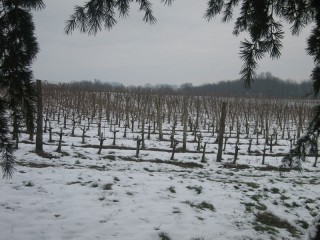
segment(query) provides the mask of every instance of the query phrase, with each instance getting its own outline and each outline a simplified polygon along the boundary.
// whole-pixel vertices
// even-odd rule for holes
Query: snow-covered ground
[[[189,135],[188,153],[177,152],[174,160],[170,160],[169,126],[164,136],[165,141],[157,141],[157,134],[152,134],[150,140],[146,140],[146,150],[141,150],[138,158],[135,157],[135,138],[138,133],[131,133],[128,129],[128,137],[124,140],[122,130],[117,135],[116,147],[111,146],[113,133],[106,133],[107,137],[102,154],[98,155],[97,129],[93,125],[86,135],[86,148],[81,142],[81,130],[76,128],[76,137],[70,137],[70,128],[64,131],[62,153],[56,153],[57,142],[48,143],[48,134],[44,135],[44,150],[55,157],[50,159],[40,157],[34,153],[34,144],[29,143],[27,135],[22,133],[18,149],[15,154],[17,159],[16,171],[12,179],[0,181],[0,240],[65,239],[112,239],[131,240],[170,239],[174,240],[197,239],[213,240],[220,239],[307,239],[307,228],[319,210],[319,177],[320,169],[312,167],[314,159],[310,157],[304,165],[302,173],[291,171],[280,175],[276,168],[281,162],[281,155],[288,151],[289,141],[281,140],[265,158],[266,165],[261,165],[262,158],[261,154],[247,154],[248,140],[241,136],[239,154],[236,167],[224,167],[225,163],[233,161],[234,139],[230,138],[224,152],[222,164],[215,161],[218,144],[213,144],[215,138],[204,135],[204,141],[208,141],[206,158],[208,162],[201,165],[202,152],[196,152],[197,144],[190,141],[194,138]],[[256,145],[253,140],[252,152],[259,153],[264,145]]]

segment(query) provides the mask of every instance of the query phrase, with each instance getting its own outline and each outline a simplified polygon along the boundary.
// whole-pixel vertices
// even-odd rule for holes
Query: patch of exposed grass
[[[103,159],[114,160],[116,159],[116,156],[112,155],[106,155],[102,157]]]
[[[174,162],[168,161],[162,161],[160,160],[156,163],[161,163],[163,162],[169,164],[173,164],[173,165],[185,168],[203,168],[203,165],[201,164],[199,164],[195,162],[182,162],[178,161]]]
[[[69,153],[65,151],[61,151],[60,154],[63,156],[70,156],[70,154]]]
[[[98,183],[92,183],[91,186],[93,188],[97,188],[99,186]]]
[[[295,202],[292,202],[291,206],[294,208],[299,207],[301,206]]]
[[[173,207],[173,209],[172,213],[176,214],[180,214],[181,212],[181,210],[177,207]]]
[[[272,166],[270,165],[265,165],[267,166],[255,167],[256,170],[265,171],[279,171],[279,167]]]
[[[259,202],[259,201],[262,197],[262,195],[258,194],[254,194],[256,195],[252,195],[251,198],[253,200],[257,202]]]
[[[91,183],[92,183],[92,181],[89,181],[81,183],[81,186],[85,186]]]
[[[203,210],[206,209],[208,209],[212,211],[215,211],[215,209],[213,205],[209,203],[208,203],[205,201],[201,202],[201,203],[197,205],[197,207]]]
[[[164,161],[159,159],[151,160],[145,160],[137,159],[129,157],[123,157],[119,156],[119,158],[125,161],[142,162],[147,162],[163,164],[167,164],[176,166],[184,168],[201,168],[205,167],[201,164],[195,162],[191,162],[173,161]]]
[[[85,159],[87,158],[82,154],[78,152],[76,152],[75,155],[76,158]]]
[[[31,181],[25,181],[23,182],[24,186],[29,187],[33,187],[34,185],[35,184]]]
[[[256,170],[265,171],[272,171],[285,172],[289,172],[292,170],[289,168],[282,168],[280,169],[279,167],[268,165],[260,167],[255,167]]]
[[[206,210],[206,209],[210,210],[214,212],[215,211],[215,207],[211,204],[205,201],[203,201],[200,203],[196,204],[195,202],[186,201],[182,203],[184,203],[187,204],[192,207],[198,209],[202,210]]]
[[[167,189],[172,193],[176,193],[175,187],[173,186],[171,186]]]
[[[270,234],[274,235],[279,232],[278,230],[273,227],[265,225],[261,225],[256,223],[255,222],[253,227],[255,231],[262,232],[266,232]]]
[[[81,184],[83,182],[79,181],[76,181],[72,182],[68,182],[67,185]]]
[[[245,205],[245,211],[248,212],[253,212],[253,208],[254,208],[260,211],[265,211],[267,208],[267,206],[261,203],[257,203],[256,205],[256,203],[248,202],[241,202],[241,204]]]
[[[241,202],[241,204],[245,205],[245,211],[248,212],[252,212],[252,208],[255,207],[255,204],[250,202],[246,203],[247,202]]]
[[[186,188],[190,190],[195,190],[197,194],[200,194],[202,191],[202,187],[200,186],[187,186]]]
[[[42,163],[27,162],[21,161],[16,161],[17,166],[18,165],[34,168],[41,168],[54,167],[56,166],[52,164]]]
[[[308,229],[309,227],[309,225],[306,221],[302,220],[296,220],[295,222],[301,227],[304,229]]]
[[[317,214],[318,210],[317,210],[313,208],[308,205],[305,206],[305,207],[309,212],[312,217],[315,217]]]
[[[158,235],[161,240],[171,240],[170,235],[169,237],[168,233],[164,232],[160,232]]]
[[[99,166],[97,165],[88,165],[90,166],[86,166],[90,169],[94,169],[100,171],[106,171],[107,170],[106,165]]]
[[[296,187],[297,185],[301,186],[305,183],[303,181],[299,180],[293,180],[293,186]]]
[[[146,167],[143,168],[143,169],[148,172],[156,172],[156,170],[152,170]]]
[[[108,184],[104,184],[102,187],[103,190],[112,190],[112,188],[113,184],[111,183],[106,183]]]
[[[250,187],[255,188],[255,189],[260,187],[260,185],[256,183],[252,182],[246,182],[245,184]]]
[[[201,221],[204,221],[206,219],[202,218],[204,217],[196,216],[197,219]]]
[[[315,200],[307,198],[305,201],[306,204],[310,203],[314,203],[315,201]]]
[[[271,193],[276,194],[280,193],[280,189],[279,189],[275,187],[274,187],[270,189]]]
[[[318,212],[310,212],[310,214],[313,218],[314,217],[318,215]]]
[[[232,172],[229,172],[225,174],[229,176],[233,176],[236,175]]]
[[[284,206],[288,208],[291,208],[291,204],[286,202],[282,204],[284,205]]]
[[[266,227],[266,226],[284,229],[285,229],[293,235],[291,236],[297,236],[299,232],[298,231],[295,227],[290,224],[287,220],[283,219],[282,219],[278,217],[272,213],[268,211],[264,211],[262,212],[258,212],[256,215],[256,222],[261,223],[259,224],[264,224],[265,226],[259,226],[262,227]]]
[[[281,200],[283,201],[291,198],[287,196],[282,194],[280,197]]]
[[[319,182],[317,178],[314,178],[310,180],[309,183],[313,185],[315,185],[319,184]]]
[[[267,210],[267,206],[261,203],[260,203],[256,205],[256,209],[260,211],[264,211]]]
[[[249,165],[245,164],[236,164],[230,163],[226,163],[222,165],[224,166],[223,167],[227,168],[238,169],[243,170],[241,169],[246,169],[251,168]],[[233,154],[232,152],[231,154]]]

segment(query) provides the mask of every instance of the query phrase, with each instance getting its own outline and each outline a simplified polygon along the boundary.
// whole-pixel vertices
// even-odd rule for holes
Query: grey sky
[[[240,42],[245,36],[236,37],[232,34],[233,22],[224,25],[218,17],[209,23],[202,17],[205,11],[207,0],[176,0],[171,7],[163,6],[159,0],[154,0],[153,10],[158,21],[156,25],[145,24],[142,20],[144,14],[137,11],[137,5],[132,5],[130,15],[127,19],[119,19],[118,24],[110,31],[103,31],[94,36],[89,36],[75,31],[71,36],[63,33],[65,22],[73,11],[75,4],[82,4],[85,0],[46,0],[46,9],[34,13],[36,32],[40,46],[40,52],[33,66],[35,78],[55,82],[68,82],[78,80],[88,80],[99,79],[103,81],[115,81],[128,85],[143,85],[147,83],[156,84],[175,84],[179,85],[186,82],[196,85],[221,81],[238,79],[242,63],[238,55]],[[297,37],[292,37],[287,28],[282,57],[278,60],[272,61],[266,58],[260,62],[258,72],[265,72],[270,71],[274,75],[284,79],[303,80],[308,79],[313,67],[313,59],[305,54],[306,38],[311,29],[306,29]]]

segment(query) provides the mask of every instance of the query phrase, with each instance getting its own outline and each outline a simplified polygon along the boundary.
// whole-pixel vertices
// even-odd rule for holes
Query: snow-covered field
[[[141,150],[138,159],[135,151],[137,132],[131,133],[129,129],[125,140],[121,128],[117,135],[116,147],[111,146],[113,134],[107,131],[107,137],[101,155],[97,154],[99,144],[96,125],[92,124],[90,129],[86,134],[86,143],[81,145],[81,130],[77,127],[74,138],[70,136],[70,125],[64,131],[62,153],[56,153],[57,141],[48,143],[48,133],[44,134],[44,150],[52,154],[54,158],[42,158],[34,153],[34,144],[28,141],[28,136],[22,133],[18,149],[15,154],[17,159],[16,171],[12,179],[0,181],[0,240],[69,239],[112,239],[131,240],[170,239],[174,240],[197,239],[213,240],[220,239],[307,239],[307,229],[313,218],[319,211],[319,177],[320,169],[312,167],[314,159],[310,157],[304,165],[302,173],[293,171],[280,174],[277,168],[281,162],[282,155],[288,151],[289,140],[279,140],[272,153],[268,152],[263,166],[261,152],[263,145],[252,144],[252,154],[247,154],[248,140],[243,135],[240,139],[240,147],[237,165],[228,167],[223,164],[233,161],[234,145],[235,138],[229,138],[224,153],[222,163],[216,163],[217,144],[213,144],[214,139],[204,133],[204,140],[208,140],[206,159],[208,163],[200,163],[202,154],[196,151],[197,144],[192,142],[193,137],[189,134],[188,153],[177,152],[174,160],[170,161],[170,126],[164,127],[164,141],[157,141],[157,134],[152,134],[150,140],[146,140],[146,150]],[[54,140],[58,139],[58,135],[54,135]],[[178,138],[182,136],[181,130]]]

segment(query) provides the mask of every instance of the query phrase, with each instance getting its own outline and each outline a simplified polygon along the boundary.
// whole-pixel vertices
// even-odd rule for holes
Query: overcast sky
[[[94,36],[89,36],[76,31],[71,35],[64,35],[65,22],[72,13],[75,4],[82,4],[85,0],[45,0],[46,8],[41,11],[33,13],[36,26],[36,33],[40,46],[40,52],[33,66],[34,75],[36,79],[47,80],[51,82],[64,82],[99,79],[103,81],[115,81],[127,85],[162,84],[174,84],[179,85],[187,82],[196,85],[221,81],[238,79],[242,63],[239,57],[239,48],[240,42],[245,36],[236,37],[232,35],[233,23],[223,24],[220,17],[208,23],[203,17],[206,7],[207,0],[176,0],[171,7],[165,6],[158,0],[153,0],[153,9],[158,21],[156,25],[147,24],[142,21],[143,13],[137,11],[137,5],[132,5],[130,15],[127,19],[120,19],[117,25],[110,31],[103,31]],[[260,62],[258,72],[270,72],[277,77],[299,81],[308,79],[313,67],[313,59],[305,53],[306,39],[311,29],[306,29],[297,37],[292,37],[286,28],[287,33],[284,40],[284,47],[282,51],[282,57],[278,60],[272,61],[267,58]]]

